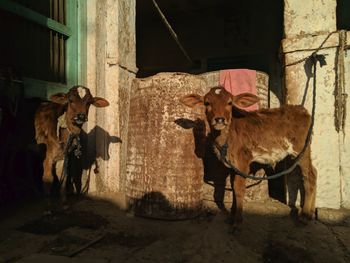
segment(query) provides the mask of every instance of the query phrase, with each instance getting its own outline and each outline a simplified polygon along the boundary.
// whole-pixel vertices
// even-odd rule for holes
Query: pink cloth
[[[219,84],[225,88],[229,92],[234,95],[237,95],[243,93],[251,93],[257,96],[256,83],[256,71],[247,69],[231,69],[227,70],[220,70]],[[253,111],[258,109],[258,103],[251,106],[243,109],[249,111]]]

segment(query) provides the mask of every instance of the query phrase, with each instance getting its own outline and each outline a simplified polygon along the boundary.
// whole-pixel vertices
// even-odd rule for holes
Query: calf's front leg
[[[54,180],[53,171],[55,168],[53,163],[53,159],[49,153],[47,153],[43,165],[43,175],[42,179],[44,196],[46,204],[45,213],[49,214],[52,207],[52,203],[51,202],[53,186]]]
[[[232,198],[233,196],[231,211],[231,221],[233,224],[233,231],[234,231],[239,227],[243,220],[242,214],[243,210],[243,203],[245,192],[245,178],[242,177],[238,175],[234,175],[234,178],[232,183],[231,181],[233,191]]]
[[[51,192],[51,188],[53,183],[52,168],[52,159],[47,156],[44,161],[43,168],[43,175],[42,179],[43,185],[43,190],[45,197],[46,198],[50,196]]]

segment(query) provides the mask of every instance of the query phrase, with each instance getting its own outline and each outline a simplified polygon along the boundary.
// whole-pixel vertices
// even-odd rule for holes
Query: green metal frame
[[[66,1],[67,19],[66,17],[67,25],[62,24],[21,5],[15,2],[7,0],[0,0],[0,8],[7,11],[15,14],[40,25],[55,31],[67,37],[66,45],[67,51],[66,56],[67,80],[66,84],[50,82],[36,79],[27,78],[23,78],[25,89],[25,97],[38,97],[46,99],[56,92],[66,92],[71,86],[79,84],[84,85],[86,82],[86,29],[86,12],[87,6],[85,0],[72,0]]]
[[[77,60],[78,58],[77,65],[77,78],[78,84],[87,86],[87,1],[85,0],[77,0],[78,5],[77,26]]]

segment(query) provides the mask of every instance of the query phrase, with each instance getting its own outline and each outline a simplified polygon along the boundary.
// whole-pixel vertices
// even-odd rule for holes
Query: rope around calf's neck
[[[62,173],[61,180],[62,182],[65,176],[66,178],[68,175],[68,166],[70,149],[74,139],[78,140],[77,141],[76,149],[74,149],[74,154],[78,159],[82,155],[82,151],[81,150],[82,146],[81,146],[79,134],[77,134],[70,132],[68,137],[67,142],[64,149],[64,157]]]

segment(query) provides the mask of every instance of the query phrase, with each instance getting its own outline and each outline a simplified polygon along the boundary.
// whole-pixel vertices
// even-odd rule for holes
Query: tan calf
[[[67,180],[67,176],[71,177],[75,175],[68,174],[62,178],[56,174],[56,163],[64,158],[64,152],[72,156],[74,151],[79,150],[79,135],[83,124],[88,120],[88,113],[90,105],[98,107],[105,107],[109,105],[108,101],[102,98],[92,96],[88,88],[81,86],[74,86],[66,93],[59,93],[51,96],[51,101],[41,104],[36,113],[35,118],[35,126],[36,140],[38,144],[44,144],[46,147],[46,155],[43,166],[44,170],[43,174],[44,192],[47,197],[50,195],[54,181],[57,182],[61,188],[61,198],[64,203],[66,199],[65,187]],[[68,137],[74,138],[71,145],[67,146]],[[78,156],[80,153],[76,153]]]
[[[293,158],[301,151],[304,146],[310,125],[311,121],[310,116],[305,108],[301,106],[291,105],[287,105],[274,109],[263,109],[252,112],[247,112],[238,108],[245,108],[257,103],[259,99],[254,95],[246,93],[234,96],[221,87],[214,87],[204,96],[193,94],[182,97],[180,101],[188,107],[204,106],[208,123],[215,138],[215,143],[220,147],[227,145],[227,161],[246,174],[250,174],[250,167],[253,162],[257,162],[270,165],[273,167],[288,156]],[[305,199],[301,215],[302,216],[309,219],[313,217],[315,209],[316,171],[311,162],[310,150],[310,146],[308,145],[305,152],[299,163],[303,177],[305,192]],[[237,175],[234,178],[232,187],[234,192],[231,213],[231,217],[235,227],[242,222],[242,218],[243,200],[245,192],[245,178]],[[221,159],[220,153],[216,146],[214,150],[219,159]]]

